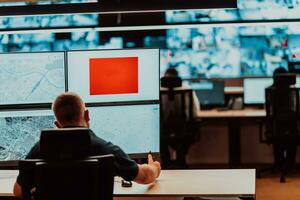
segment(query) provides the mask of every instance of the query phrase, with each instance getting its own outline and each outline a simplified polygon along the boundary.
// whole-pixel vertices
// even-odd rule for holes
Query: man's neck
[[[63,123],[62,128],[66,128],[77,127],[88,128],[88,126],[84,123],[70,123],[68,124],[64,124]]]

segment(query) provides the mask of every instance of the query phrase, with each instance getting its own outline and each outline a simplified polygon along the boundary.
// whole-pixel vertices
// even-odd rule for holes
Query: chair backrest
[[[161,87],[169,89],[168,90],[168,96],[169,100],[174,100],[175,97],[174,88],[179,87],[183,86],[182,85],[182,79],[179,77],[175,76],[171,76],[169,77],[162,77],[161,80]]]
[[[265,89],[266,105],[266,114],[267,112],[266,120],[267,130],[270,134],[266,136],[271,140],[276,139],[292,137],[298,135],[299,113],[299,88],[291,87],[288,85],[278,87],[275,86]]]
[[[19,166],[20,172],[21,172],[34,177],[26,177],[23,186],[22,184],[22,189],[24,197],[23,199],[27,200],[32,199],[32,186],[35,186],[34,199],[39,200],[63,200],[67,199],[78,200],[112,200],[113,196],[114,172],[114,159],[113,155],[107,155],[103,156],[96,156],[85,159],[69,160],[61,161],[63,160],[28,160],[20,161]]]
[[[46,129],[42,130],[40,138],[40,148],[43,159],[52,160],[56,160],[77,159],[84,158],[90,155],[90,130],[87,128],[62,128],[60,129]]]
[[[190,89],[180,89],[176,90],[176,88],[173,92],[174,96],[174,98],[169,98],[169,91],[167,90],[161,90],[160,92],[161,108],[161,122],[162,132],[168,131],[169,132],[182,132],[188,122],[189,123],[193,118],[193,101],[192,90]]]

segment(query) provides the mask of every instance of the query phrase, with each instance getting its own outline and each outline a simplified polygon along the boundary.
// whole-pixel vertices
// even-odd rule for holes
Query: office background
[[[161,76],[167,68],[173,67],[177,68],[181,76],[186,79],[201,78],[219,78],[225,80],[225,86],[243,87],[243,77],[262,77],[271,76],[274,70],[280,66],[288,68],[290,63],[299,61],[300,55],[299,43],[300,39],[300,3],[296,0],[271,0],[267,1],[247,0],[238,0],[238,9],[211,9],[183,11],[169,11],[153,13],[115,14],[77,14],[42,16],[13,16],[0,18],[0,52],[22,52],[53,51],[85,49],[103,49],[152,47],[161,49]],[[228,138],[226,121],[210,122],[201,125],[198,140],[191,148],[187,158],[188,164],[228,164],[228,153],[223,149],[228,149]],[[259,143],[258,134],[259,127],[256,121],[247,119],[241,121],[241,163],[267,163],[272,162],[272,153],[271,146]],[[21,5],[24,3],[2,3],[3,6]],[[83,3],[88,1],[68,1],[68,3]],[[46,0],[43,4],[47,4]]]

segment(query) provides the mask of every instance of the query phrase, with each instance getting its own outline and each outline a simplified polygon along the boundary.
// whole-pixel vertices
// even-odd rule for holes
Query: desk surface
[[[266,116],[266,112],[264,109],[246,108],[247,109],[239,110],[232,110],[218,111],[217,109],[207,110],[200,110],[202,111],[198,112],[197,117],[202,118],[232,118],[236,117],[237,118],[260,117],[264,117]]]
[[[125,188],[121,187],[121,180],[118,176],[115,179],[114,195],[117,196],[209,196],[236,197],[245,195],[254,196],[255,194],[255,169],[243,170],[225,170],[162,170],[161,174],[156,182],[148,185],[143,185],[135,183],[134,182],[132,188]],[[12,196],[13,185],[15,181],[18,171],[16,170],[0,170],[0,196]]]

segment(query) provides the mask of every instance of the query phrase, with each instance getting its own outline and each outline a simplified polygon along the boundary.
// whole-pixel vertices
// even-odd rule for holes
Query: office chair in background
[[[258,171],[258,177],[260,177],[263,172],[271,170],[279,169],[281,173],[280,178],[280,182],[285,182],[285,177],[288,171],[295,163],[296,151],[297,145],[299,142],[300,135],[299,130],[299,95],[300,89],[293,86],[296,82],[296,78],[294,74],[279,74],[275,76],[273,86],[268,88],[265,90],[266,104],[266,130],[263,135],[260,131],[260,141],[264,143],[271,144],[273,145],[274,165],[268,168]]]
[[[187,166],[185,158],[191,145],[195,140],[195,138],[197,127],[193,121],[193,104],[192,89],[175,89],[176,87],[180,87],[182,83],[181,78],[177,77],[163,77],[161,80],[161,86],[168,89],[166,90],[160,90],[161,110],[161,158],[163,166],[167,168],[187,168]],[[172,161],[170,156],[169,147],[171,147],[176,153],[176,157],[175,161]]]
[[[19,166],[20,172],[25,172],[24,174],[30,177],[25,177],[22,184],[23,198],[25,200],[31,200],[32,196],[37,200],[66,200],[64,199],[80,200],[84,199],[89,200],[112,200],[113,196],[114,172],[114,159],[113,155],[109,155],[86,157],[89,155],[90,145],[90,137],[88,129],[74,128],[76,129],[61,129],[43,130],[41,135],[40,146],[41,153],[45,156],[43,160],[25,160],[19,162]],[[33,196],[31,191],[32,186],[37,186]],[[31,178],[33,174],[34,179]]]

